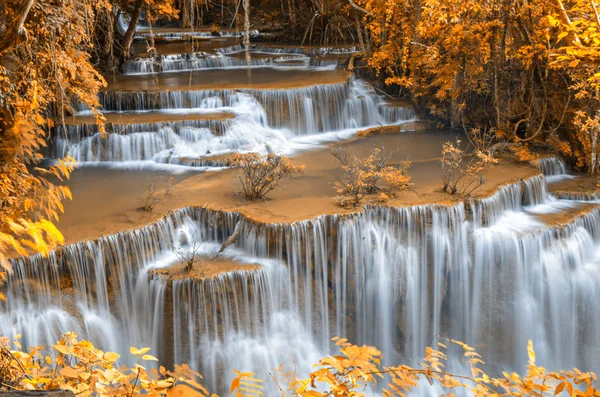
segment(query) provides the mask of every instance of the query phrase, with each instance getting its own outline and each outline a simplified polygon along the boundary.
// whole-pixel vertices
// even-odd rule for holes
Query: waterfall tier
[[[546,193],[544,177],[535,177],[500,189],[494,196],[465,204],[429,205],[402,208],[368,207],[354,214],[325,216],[291,224],[260,224],[235,214],[188,208],[174,212],[161,221],[141,229],[67,246],[45,258],[40,255],[16,259],[6,288],[7,301],[0,303],[0,328],[4,336],[22,333],[24,345],[51,344],[62,331],[75,330],[104,348],[124,352],[130,345],[151,347],[164,362],[188,362],[203,373],[215,391],[222,390],[232,369],[255,371],[265,380],[269,369],[293,356],[301,376],[320,355],[333,352],[329,339],[336,335],[348,336],[353,342],[378,346],[385,354],[385,363],[418,362],[426,347],[440,335],[465,341],[482,352],[486,360],[506,370],[523,370],[526,365],[525,342],[532,338],[540,364],[553,369],[574,367],[592,371],[600,358],[600,320],[590,315],[600,302],[600,281],[597,252],[600,245],[600,211],[596,206],[572,217],[564,226],[547,226],[537,214],[544,210],[561,211],[561,207]],[[234,233],[240,237],[223,253],[238,261],[262,266],[259,270],[229,272],[203,279],[173,279],[150,273],[179,261],[173,251],[202,240],[206,254],[214,253]]]
[[[399,116],[393,122],[414,118],[414,112],[409,109],[400,111],[390,110],[370,87],[357,81],[332,84],[311,86],[292,89],[262,89],[155,91],[134,92],[122,91],[111,91],[100,93],[100,103],[106,111],[124,111],[131,110],[142,111],[162,109],[188,109],[192,108],[215,109],[222,107],[237,107],[241,100],[240,95],[253,98],[264,108],[270,127],[280,129],[286,128],[292,130],[295,134],[304,135],[327,131],[331,131],[375,125],[382,122],[389,123],[395,116]],[[86,109],[79,107],[80,111]]]
[[[131,92],[127,91],[110,91],[102,93],[100,100],[106,111],[108,137],[103,137],[86,109],[80,108],[81,115],[73,117],[72,125],[56,127],[52,149],[56,158],[71,154],[79,163],[148,161],[191,166],[210,166],[220,164],[212,157],[224,155],[232,151],[253,152],[265,152],[265,146],[276,152],[289,152],[293,150],[295,138],[314,136],[317,142],[322,139],[319,134],[330,131],[329,140],[341,139],[337,132],[385,124],[398,124],[415,119],[415,111],[409,107],[392,105],[383,101],[370,86],[360,81],[353,80],[348,82],[291,89],[266,89],[154,91]]]

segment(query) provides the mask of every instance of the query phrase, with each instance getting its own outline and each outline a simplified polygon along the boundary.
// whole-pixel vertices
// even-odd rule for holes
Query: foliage
[[[57,121],[49,117],[49,110],[54,109],[58,115],[58,123],[63,121],[64,114],[72,111],[71,102],[76,101],[82,102],[94,110],[98,108],[97,92],[106,83],[90,62],[92,43],[91,31],[87,28],[89,20],[106,6],[105,1],[91,2],[57,2],[49,0],[22,1],[8,0],[0,3],[0,88],[0,181],[0,263],[5,269],[10,267],[7,258],[15,254],[24,254],[28,248],[46,254],[57,244],[63,244],[63,237],[53,223],[63,209],[61,200],[71,197],[69,189],[58,184],[68,178],[74,164],[73,159],[67,158],[46,169],[38,167],[42,159],[41,151],[46,145],[46,129],[54,125]],[[97,113],[98,122],[103,118]]]
[[[525,162],[529,163],[537,160],[539,156],[532,152],[529,146],[525,143],[517,141],[517,142],[509,148],[514,154],[517,160],[521,162]]]
[[[130,396],[139,395],[176,397],[177,396],[209,396],[208,392],[200,383],[201,376],[186,365],[176,365],[172,372],[163,368],[147,370],[143,363],[158,360],[148,353],[150,348],[130,348],[131,354],[137,358],[138,363],[130,368],[118,364],[119,354],[111,352],[104,352],[95,348],[90,342],[78,339],[75,333],[67,333],[51,348],[31,347],[28,352],[22,351],[18,338],[14,342],[15,349],[11,351],[8,338],[0,338],[0,375],[3,385],[13,389],[36,390],[49,390],[60,389],[69,390],[79,396]]]
[[[344,396],[363,397],[371,394],[368,388],[374,388],[377,382],[383,384],[383,395],[387,397],[405,397],[418,387],[424,377],[431,386],[438,386],[448,392],[444,396],[453,396],[465,390],[469,395],[482,397],[495,396],[553,396],[565,391],[572,396],[600,396],[600,392],[592,385],[597,376],[592,372],[585,373],[575,369],[570,371],[550,372],[535,364],[535,354],[530,340],[528,347],[529,365],[525,376],[504,372],[502,378],[492,378],[478,366],[483,363],[479,354],[471,347],[461,342],[452,340],[450,342],[464,350],[464,359],[470,368],[470,374],[463,375],[445,372],[446,355],[444,351],[448,346],[438,342],[437,349],[427,346],[424,358],[419,367],[404,365],[389,367],[381,367],[380,362],[382,355],[376,348],[368,346],[358,346],[348,343],[346,339],[333,338],[340,349],[340,354],[323,358],[307,379],[298,379],[293,376],[287,387],[287,392],[280,386],[282,396],[315,397],[339,397]]]
[[[334,187],[338,195],[335,199],[339,205],[349,208],[358,206],[368,194],[380,193],[378,197],[379,201],[385,202],[397,192],[408,188],[410,180],[408,173],[411,164],[408,160],[400,162],[398,168],[388,165],[390,158],[383,148],[374,148],[366,158],[361,158],[349,152],[340,145],[332,148],[332,154],[340,163],[339,167],[341,172],[337,177]],[[382,182],[385,187],[381,186]]]
[[[543,397],[567,392],[569,396],[598,397],[600,393],[595,387],[596,374],[575,369],[567,371],[551,372],[537,365],[532,342],[528,342],[527,351],[529,359],[526,375],[503,372],[500,378],[492,378],[479,367],[484,363],[474,348],[455,340],[448,341],[462,350],[465,364],[470,368],[470,373],[456,374],[445,371],[447,345],[439,342],[435,348],[426,346],[425,357],[418,367],[404,365],[381,367],[382,354],[378,349],[368,346],[357,346],[337,337],[333,339],[340,350],[339,354],[322,358],[306,379],[297,378],[295,370],[287,371],[281,366],[273,370],[272,376],[283,396],[310,397],[365,397],[379,382],[386,397],[403,397],[410,394],[426,379],[429,385],[438,386],[447,391],[446,397],[465,391],[471,395],[483,397],[520,396]],[[25,390],[50,390],[58,388],[73,391],[76,395],[91,396],[128,396],[141,395],[174,397],[183,396],[208,396],[209,392],[199,383],[202,376],[185,365],[175,365],[173,372],[164,368],[147,370],[141,363],[157,361],[156,357],[149,354],[149,348],[130,348],[130,352],[139,362],[130,368],[117,364],[120,354],[97,350],[90,342],[78,339],[74,333],[67,333],[51,348],[33,347],[24,353],[17,337],[11,350],[8,338],[0,338],[0,377],[3,387]],[[236,375],[231,384],[230,393],[237,397],[259,397],[263,395],[263,381],[250,372],[234,371]]]
[[[242,174],[239,179],[241,183],[244,195],[247,200],[256,200],[264,198],[267,194],[279,185],[281,179],[298,175],[304,172],[305,166],[303,165],[297,166],[292,164],[290,160],[283,156],[271,153],[265,155],[261,155],[254,153],[234,153],[230,159],[230,164],[241,168]]]
[[[173,184],[174,178],[170,177],[167,182],[163,183],[163,177],[157,176],[151,180],[146,188],[142,194],[140,198],[142,203],[138,210],[147,211],[153,211],[154,207],[161,201],[166,198],[170,195]],[[164,190],[163,194],[161,196],[160,193]]]
[[[263,380],[256,378],[254,373],[250,372],[242,372],[234,370],[233,372],[237,375],[233,380],[230,387],[230,393],[236,397],[259,397],[263,395],[264,386],[262,386]]]
[[[486,167],[497,163],[498,161],[493,155],[490,150],[484,150],[483,147],[488,145],[480,146],[472,155],[466,154],[460,146],[461,140],[457,139],[455,143],[448,141],[442,147],[441,174],[443,182],[442,190],[452,195],[459,194],[468,196],[487,181],[480,172]],[[465,162],[465,158],[470,159]]]
[[[364,20],[373,44],[368,63],[386,78],[386,83],[400,88],[401,92],[409,93],[418,106],[454,127],[469,124],[477,127],[492,126],[496,128],[496,134],[505,138],[545,141],[576,161],[577,165],[595,174],[598,170],[598,83],[600,79],[600,22],[596,2],[590,0],[510,2],[505,0],[413,0],[405,2],[391,2],[383,0],[359,0],[358,4],[367,11]]]

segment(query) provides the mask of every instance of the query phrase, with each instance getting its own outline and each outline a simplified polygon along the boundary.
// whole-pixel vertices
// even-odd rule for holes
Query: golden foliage
[[[596,374],[589,372],[582,372],[576,369],[570,371],[550,372],[535,364],[535,353],[530,340],[527,347],[529,362],[527,373],[522,377],[515,373],[504,373],[502,378],[493,378],[486,374],[479,366],[484,363],[478,353],[471,347],[459,341],[449,340],[453,344],[459,346],[463,351],[464,361],[470,368],[470,374],[456,374],[445,371],[446,356],[444,352],[448,346],[439,342],[437,348],[427,347],[424,358],[419,367],[404,365],[389,367],[380,367],[381,352],[374,347],[352,345],[344,339],[333,338],[340,347],[340,354],[323,358],[307,379],[295,379],[287,383],[287,392],[281,387],[282,396],[317,397],[351,396],[364,397],[379,382],[383,387],[383,395],[387,397],[406,397],[425,380],[431,385],[438,385],[447,392],[444,396],[453,396],[461,391],[477,397],[524,396],[538,397],[553,396],[565,391],[571,396],[600,396],[600,391],[595,388]]]
[[[304,165],[297,166],[292,164],[290,160],[283,156],[271,153],[263,156],[255,153],[234,153],[229,160],[229,164],[240,167],[242,171],[242,175],[239,179],[241,183],[244,195],[247,200],[256,200],[264,198],[268,193],[278,186],[282,178],[295,176],[303,173],[305,169]]]
[[[518,142],[514,145],[509,148],[513,153],[518,161],[523,162],[529,163],[535,161],[540,157],[538,155],[532,152],[528,144],[522,142]]]
[[[496,159],[489,148],[489,144],[478,143],[472,139],[470,141],[475,142],[475,152],[467,155],[461,147],[461,139],[454,142],[446,141],[442,147],[441,174],[443,182],[442,190],[452,195],[459,194],[467,196],[486,182],[481,172],[484,168],[498,163],[498,159]],[[464,161],[466,157],[469,161]]]
[[[588,169],[592,174],[598,172],[598,144],[600,104],[598,94],[600,83],[600,19],[596,2],[590,0],[509,2],[502,0],[481,1],[475,0],[431,0],[400,2],[381,0],[357,0],[358,4],[369,13],[363,18],[372,36],[373,45],[368,64],[384,75],[388,84],[393,84],[408,92],[419,106],[430,114],[456,127],[463,125],[494,125],[505,138],[513,139],[518,135],[527,140],[546,140],[564,155],[573,157],[578,166]]]
[[[230,387],[230,393],[236,397],[259,397],[263,395],[264,386],[262,386],[263,380],[255,378],[254,373],[250,372],[242,372],[234,370],[233,372],[237,375],[233,380]]]
[[[9,269],[8,257],[31,250],[46,254],[57,244],[63,244],[62,235],[53,224],[63,210],[61,201],[72,197],[69,188],[60,185],[73,170],[74,160],[68,157],[47,168],[38,167],[42,159],[41,151],[46,145],[46,130],[62,120],[64,114],[72,112],[72,102],[77,101],[86,104],[94,110],[98,108],[97,92],[106,83],[90,62],[90,52],[92,48],[92,34],[87,23],[99,11],[108,5],[104,2],[55,2],[48,0],[36,0],[26,18],[21,30],[25,39],[15,39],[0,55],[0,144],[0,262],[5,269]],[[6,0],[0,8],[0,37],[7,23],[18,17],[23,2],[15,0]],[[49,117],[53,110],[58,114],[58,120]],[[97,120],[101,123],[102,117],[97,113]]]
[[[340,145],[332,148],[332,154],[340,163],[339,167],[341,172],[337,177],[334,187],[338,195],[335,199],[339,205],[348,208],[358,206],[367,195],[378,193],[377,200],[384,203],[397,192],[408,188],[410,180],[408,173],[411,163],[407,161],[401,161],[397,168],[388,165],[389,157],[385,152],[384,148],[376,148],[371,151],[370,155],[365,158],[360,158],[350,153]]]
[[[51,390],[58,389],[69,390],[79,396],[130,396],[139,395],[176,397],[177,396],[193,396],[204,397],[210,394],[200,383],[201,376],[186,365],[176,365],[172,372],[164,368],[147,370],[144,366],[144,362],[157,361],[156,357],[147,354],[151,348],[133,348],[129,349],[139,362],[130,368],[118,364],[119,354],[111,352],[104,352],[95,348],[90,342],[78,339],[75,333],[67,333],[51,348],[31,347],[28,352],[22,351],[18,336],[13,343],[15,349],[11,351],[8,338],[0,338],[0,377],[5,385],[14,389],[35,390]]]
[[[489,377],[480,366],[485,364],[474,348],[456,340],[448,341],[463,350],[464,363],[470,368],[470,374],[454,374],[445,369],[447,346],[442,343],[426,348],[425,355],[418,367],[403,365],[387,367],[381,366],[382,353],[372,346],[357,346],[337,337],[333,340],[339,348],[339,354],[322,358],[307,378],[299,379],[294,370],[288,372],[281,366],[275,370],[273,378],[284,397],[362,397],[370,395],[378,383],[386,397],[406,397],[425,380],[431,385],[437,385],[447,391],[446,397],[462,391],[477,397],[497,397],[520,396],[542,397],[553,396],[565,392],[574,397],[600,397],[600,391],[593,386],[597,378],[593,372],[583,372],[577,369],[552,372],[536,365],[536,358],[532,342],[528,342],[527,351],[529,360],[526,375],[504,372],[500,378]],[[0,338],[0,376],[4,387],[29,390],[50,390],[58,388],[73,391],[76,395],[91,396],[130,396],[139,395],[181,397],[206,397],[210,393],[200,384],[201,375],[184,365],[175,365],[173,372],[164,368],[147,370],[142,364],[157,359],[149,354],[150,348],[130,348],[130,352],[139,362],[130,368],[118,364],[120,354],[98,350],[89,341],[79,340],[74,333],[67,333],[52,348],[33,347],[23,352],[18,336],[13,342],[13,350],[7,338]],[[263,381],[250,372],[234,371],[236,375],[230,386],[230,393],[237,397],[259,397],[263,395]]]

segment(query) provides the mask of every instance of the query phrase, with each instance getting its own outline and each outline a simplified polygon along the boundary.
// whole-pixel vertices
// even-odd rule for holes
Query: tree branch
[[[16,18],[5,33],[1,35],[0,42],[0,55],[17,45],[23,38],[26,38],[26,32],[23,26],[31,8],[36,0],[26,0],[17,14]]]
[[[352,0],[348,0],[351,6],[360,11],[364,13],[369,15],[373,15],[373,13],[359,6]]]

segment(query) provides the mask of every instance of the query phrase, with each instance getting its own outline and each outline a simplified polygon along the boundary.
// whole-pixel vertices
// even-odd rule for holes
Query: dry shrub
[[[234,153],[230,159],[230,164],[242,168],[242,176],[239,177],[241,183],[244,195],[247,200],[256,200],[264,198],[268,193],[278,186],[282,178],[295,176],[303,173],[305,169],[304,165],[297,166],[293,165],[289,159],[283,156],[271,153],[265,155],[261,155],[254,153]]]
[[[174,178],[170,177],[165,183],[163,177],[159,176],[152,179],[148,184],[145,190],[140,197],[141,205],[137,210],[146,211],[153,211],[154,207],[161,201],[166,198],[170,195],[173,184]],[[161,191],[163,192],[161,195]]]
[[[460,148],[461,140],[457,139],[455,143],[448,141],[444,144],[442,150],[441,169],[441,173],[443,184],[442,190],[452,195],[458,194],[467,196],[486,182],[486,180],[481,173],[484,168],[498,163],[498,159],[494,157],[489,144],[475,144],[476,149],[473,155],[467,155],[464,150]],[[471,159],[465,161],[466,156]]]
[[[205,240],[196,238],[196,233],[194,233],[189,244],[181,247],[172,246],[173,251],[185,265],[185,270],[187,274],[192,271],[195,263],[200,262],[201,260],[199,252]]]
[[[341,172],[337,177],[334,187],[337,193],[336,202],[346,208],[357,207],[367,195],[378,193],[377,201],[385,202],[398,191],[406,189],[409,185],[410,177],[408,173],[411,163],[407,161],[401,162],[398,168],[387,165],[390,157],[383,148],[374,148],[370,155],[365,158],[360,158],[350,153],[340,145],[332,147],[332,154],[340,163],[339,168]]]

